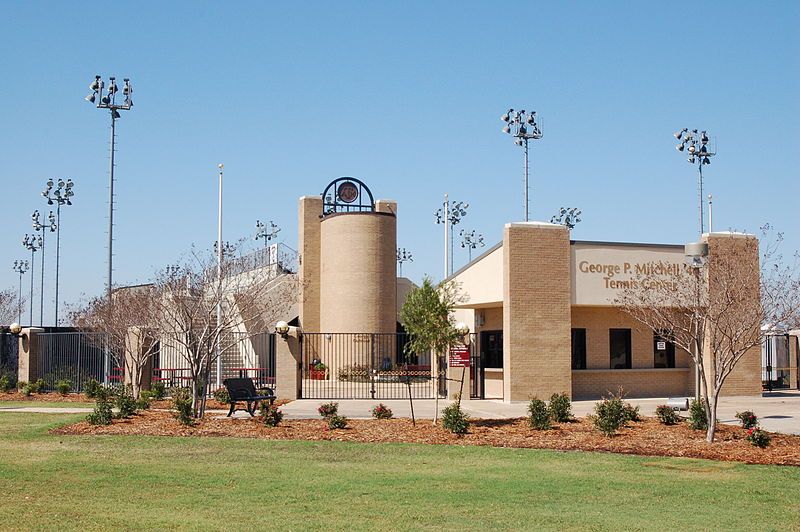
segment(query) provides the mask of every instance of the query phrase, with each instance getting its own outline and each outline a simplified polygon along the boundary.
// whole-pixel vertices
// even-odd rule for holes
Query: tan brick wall
[[[621,385],[629,398],[684,396],[689,395],[687,387],[692,371],[688,368],[678,368],[676,369],[642,369],[620,370],[578,370],[572,371],[572,392],[574,400],[591,400],[598,399],[610,392],[616,393]]]
[[[505,225],[503,242],[504,278],[503,322],[504,378],[504,401],[526,400],[532,396],[544,398],[556,392],[571,393],[570,330],[570,249],[569,232],[565,227],[548,224],[516,223]]]
[[[713,234],[704,236],[709,246],[709,256],[728,253],[737,253],[737,264],[746,271],[751,270],[752,296],[756,301],[759,297],[759,253],[756,238],[752,235],[743,235]],[[746,355],[740,360],[723,385],[721,396],[760,395],[762,391],[761,370],[761,349],[759,345],[748,351]],[[715,284],[715,264],[712,259],[709,263],[709,292],[718,289],[718,284]]]
[[[38,334],[43,333],[45,329],[32,327],[22,329],[19,339],[18,381],[31,382],[43,377],[41,373],[40,349],[39,344]]]
[[[323,219],[321,232],[320,309],[320,332],[333,333],[342,332],[365,333],[395,333],[396,327],[396,216],[388,213],[359,212],[330,215]]]
[[[275,355],[275,372],[276,382],[274,391],[278,399],[289,399],[293,400],[299,398],[301,384],[300,380],[301,374],[299,370],[301,358],[301,351],[300,342],[297,338],[291,337],[284,339],[278,336],[275,339],[276,352]]]
[[[321,196],[304,196],[299,199],[298,243],[300,291],[299,300],[299,317],[301,326],[305,331],[318,332],[320,328],[320,220],[323,205]]]

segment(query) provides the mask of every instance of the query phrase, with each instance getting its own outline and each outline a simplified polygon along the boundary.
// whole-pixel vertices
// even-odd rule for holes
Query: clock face
[[[358,188],[352,181],[346,181],[339,185],[337,192],[337,195],[340,200],[346,203],[353,203],[358,197]]]

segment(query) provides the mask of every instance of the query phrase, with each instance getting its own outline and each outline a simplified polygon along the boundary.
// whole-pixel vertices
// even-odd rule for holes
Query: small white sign
[[[664,341],[657,341],[656,348],[659,351],[665,351],[666,349],[666,342]]]

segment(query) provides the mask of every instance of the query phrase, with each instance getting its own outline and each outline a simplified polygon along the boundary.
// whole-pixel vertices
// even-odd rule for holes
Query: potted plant
[[[311,366],[309,370],[309,378],[312,380],[327,380],[327,367],[323,362],[318,362]]]

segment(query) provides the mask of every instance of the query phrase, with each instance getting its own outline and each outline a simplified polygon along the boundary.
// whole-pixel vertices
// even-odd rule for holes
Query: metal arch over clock
[[[340,177],[335,179],[327,185],[322,195],[323,201],[323,210],[322,215],[325,216],[336,213],[349,212],[369,212],[374,211],[374,198],[368,187],[361,180],[351,177]]]

